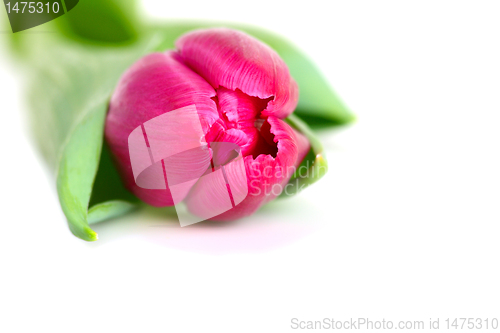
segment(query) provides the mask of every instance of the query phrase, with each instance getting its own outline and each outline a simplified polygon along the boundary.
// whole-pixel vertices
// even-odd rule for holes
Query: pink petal
[[[212,29],[187,34],[178,41],[179,52],[155,53],[142,58],[127,71],[121,79],[112,97],[106,122],[105,135],[126,186],[143,201],[154,206],[174,205],[184,199],[190,211],[204,219],[228,220],[250,215],[262,205],[280,194],[293,172],[293,167],[298,165],[310,148],[306,138],[279,119],[291,113],[297,104],[298,89],[286,66],[276,53],[264,44],[241,32],[224,29]]]
[[[202,220],[208,219],[232,208],[231,198],[221,169],[220,168],[213,172],[208,174],[199,179],[188,194],[185,200],[188,210]]]
[[[182,63],[174,52],[150,54],[136,62],[121,78],[110,102],[109,110],[106,121],[105,136],[115,159],[117,166],[127,188],[142,200],[149,204],[156,206],[165,206],[174,204],[169,189],[145,189],[138,186],[135,181],[129,153],[128,138],[133,131],[147,121],[171,111],[184,107],[195,105],[198,113],[203,133],[207,132],[210,127],[218,118],[218,111],[215,103],[211,98],[215,96],[215,90],[202,78]],[[161,141],[162,137],[158,135],[159,131],[150,128],[153,132],[153,142],[155,137]],[[182,133],[178,133],[180,142],[186,139]]]
[[[232,91],[225,88],[218,88],[217,93],[219,111],[226,127],[239,130],[244,133],[247,140],[245,144],[241,145],[243,156],[252,155],[255,159],[259,154],[271,155],[276,158],[277,148],[276,143],[273,141],[274,137],[269,130],[269,124],[265,120],[260,118],[263,110],[267,107],[269,100],[263,100],[256,97],[249,96],[238,90]]]
[[[245,94],[263,99],[273,98],[262,113],[263,117],[272,115],[283,119],[294,111],[298,101],[298,86],[289,73],[287,66],[277,53],[265,44],[250,36],[240,31],[222,28],[193,31],[183,36],[175,42],[182,60],[203,77],[215,88],[223,87],[235,91],[239,89]]]
[[[243,155],[241,155],[241,150],[240,146],[234,143],[230,142],[210,142],[210,147],[212,151],[212,161],[215,166],[222,166],[227,164],[238,157]]]
[[[227,125],[220,118],[211,128],[205,137],[207,142],[229,142],[237,144],[240,147],[246,146],[249,139],[246,134],[242,131],[234,128],[227,129]]]
[[[264,135],[273,136],[273,142],[278,144],[276,158],[270,155],[259,154],[255,159],[251,156],[244,157],[245,171],[234,167],[226,166],[226,173],[232,181],[231,189],[235,188],[236,196],[246,187],[249,194],[243,199],[240,194],[238,198],[242,200],[239,204],[212,219],[217,220],[231,220],[250,215],[265,203],[279,195],[291,176],[299,153],[294,130],[283,121],[275,117],[270,117],[266,120],[269,124],[269,133]],[[226,192],[222,185],[215,186],[213,180],[200,181],[192,189],[190,193],[186,198],[186,202],[190,210],[197,214],[206,215],[210,212],[220,211],[227,207]]]
[[[217,94],[219,109],[224,114],[227,119],[227,121],[232,123],[239,128],[246,127],[254,127],[254,122],[256,118],[260,118],[260,113],[266,108],[269,101],[247,95],[239,90],[234,91],[222,87],[217,89]]]
[[[202,177],[198,181],[192,188],[187,196],[185,201],[189,211],[204,220],[208,219],[232,209],[243,201],[247,197],[248,189],[246,181],[246,174],[244,160],[240,153],[237,157],[226,164],[209,171]],[[222,150],[227,150],[223,148],[226,143],[220,143]],[[218,143],[213,143],[214,146]]]
[[[211,165],[212,155],[209,150],[208,146],[201,146],[177,153],[164,159],[162,164],[165,178],[172,196],[174,205],[179,204],[188,194],[192,187],[209,169]]]

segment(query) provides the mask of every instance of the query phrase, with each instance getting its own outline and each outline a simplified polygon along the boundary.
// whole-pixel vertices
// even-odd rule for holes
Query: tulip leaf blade
[[[111,45],[116,45],[132,43],[139,38],[139,31],[141,26],[137,14],[137,0],[85,0],[79,2],[76,7],[55,21],[57,29],[68,38],[84,43]]]
[[[99,130],[104,126],[105,110],[106,112],[105,104],[99,105],[90,111],[88,115],[80,122],[70,136],[68,141],[63,150],[57,175],[57,190],[61,206],[64,213],[68,220],[69,226],[74,235],[88,241],[94,241],[98,239],[97,235],[89,226],[87,219],[87,208],[92,189],[93,178],[97,171],[98,162],[102,143],[102,131]]]
[[[66,13],[56,19],[21,32],[10,34],[8,40],[11,50],[16,53],[16,58],[23,58],[34,49],[31,44],[31,34],[35,33],[47,34],[45,33],[56,34],[65,38],[62,42],[70,44],[74,42],[86,45],[110,47],[119,47],[133,44],[140,40],[144,37],[144,29],[137,0],[81,0],[70,3],[66,0]],[[30,14],[19,18],[21,20],[30,19]]]
[[[137,205],[131,203],[127,201],[117,200],[112,200],[97,204],[91,207],[88,211],[88,224],[90,225],[94,224],[116,217],[123,215],[137,208]]]
[[[31,83],[29,91],[31,125],[38,145],[50,167],[56,170],[57,190],[62,209],[67,219],[70,230],[76,236],[87,241],[97,241],[97,234],[89,227],[89,222],[96,222],[126,213],[132,209],[137,199],[124,188],[114,167],[104,142],[104,125],[110,96],[121,74],[134,62],[149,50],[148,42],[122,48],[118,53],[115,48],[109,48],[87,45],[83,46],[78,43],[70,42],[62,36],[46,34],[33,40],[29,54],[24,57],[26,66],[30,69]]]

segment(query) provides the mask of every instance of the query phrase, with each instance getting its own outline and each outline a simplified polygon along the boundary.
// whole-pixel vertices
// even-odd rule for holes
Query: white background
[[[291,319],[313,320],[367,317],[373,320],[422,320],[427,324],[430,318],[445,318],[464,317],[499,318],[500,144],[500,13],[497,1],[302,1],[174,1],[144,0],[145,12],[157,18],[203,18],[251,23],[278,32],[298,45],[316,62],[330,82],[360,119],[354,125],[340,130],[321,132],[331,169],[325,179],[292,199],[272,203],[251,217],[229,224],[202,223],[182,229],[171,217],[152,211],[143,211],[95,226],[101,240],[89,244],[71,235],[58,203],[53,177],[44,168],[28,137],[20,76],[7,59],[4,48],[0,64],[1,156],[0,301],[0,332],[291,332]]]

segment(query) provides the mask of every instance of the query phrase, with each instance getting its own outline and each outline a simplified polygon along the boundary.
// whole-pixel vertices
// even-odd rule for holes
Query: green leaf
[[[92,241],[97,239],[97,235],[88,225],[129,212],[138,200],[124,188],[112,163],[109,149],[103,143],[104,122],[109,98],[122,73],[133,63],[147,53],[172,49],[177,38],[189,30],[217,26],[221,24],[178,22],[145,28],[140,33],[137,40],[126,46],[117,46],[117,40],[88,41],[83,33],[77,38],[69,38],[58,33],[44,34],[27,34],[22,37],[24,47],[22,49],[25,68],[30,72],[32,82],[29,96],[32,112],[30,117],[36,141],[46,160],[57,172],[57,189],[62,208],[67,218],[70,229],[75,235],[85,240]],[[311,119],[324,119],[337,123],[344,123],[353,118],[347,109],[340,107],[341,103],[323,79],[312,63],[293,46],[279,37],[255,28],[233,25],[228,25],[255,36],[276,49],[288,64],[301,89],[301,95],[297,112],[302,116]],[[293,115],[286,120],[310,139],[312,148],[303,165],[308,162],[309,177],[294,176],[291,181],[297,181],[297,190],[318,180],[326,171],[326,163],[321,145],[305,122]],[[306,87],[314,81],[314,88]]]
[[[33,52],[34,49],[31,44],[33,34],[55,34],[63,36],[71,41],[83,44],[111,47],[130,45],[144,38],[144,28],[139,13],[137,0],[81,0],[74,6],[75,1],[66,1],[66,7],[73,8],[54,20],[28,30],[9,35],[8,43],[12,51],[16,53],[16,58],[21,58]],[[3,25],[8,29],[8,21]]]
[[[308,138],[311,148],[309,152],[294,173],[287,185],[286,190],[282,193],[281,197],[293,196],[308,186],[316,182],[324,176],[328,169],[327,161],[324,155],[324,150],[320,141],[306,123],[300,119],[297,115],[293,114],[286,118],[286,122]]]
[[[81,0],[73,9],[55,21],[58,30],[67,37],[83,43],[99,44],[104,45],[116,45],[129,44],[138,40],[141,28],[141,24],[138,15],[138,8],[136,0]]]
[[[60,162],[57,178],[57,189],[62,209],[68,220],[71,231],[77,236],[88,241],[92,241],[97,240],[97,235],[94,231],[90,229],[87,220],[87,210],[92,188],[93,179],[97,171],[103,135],[101,129],[103,128],[106,108],[106,104],[101,101],[94,107],[88,110],[88,112],[72,132],[68,142],[65,146]]]
[[[117,216],[130,210],[135,197],[125,190],[111,161],[109,151],[103,143],[104,122],[107,110],[109,98],[121,74],[134,62],[151,49],[147,43],[138,43],[133,46],[119,49],[80,45],[53,34],[34,37],[25,63],[30,69],[32,83],[29,95],[31,113],[30,118],[36,141],[45,158],[57,173],[57,189],[61,206],[67,218],[70,229],[76,236],[88,241],[97,240],[97,235],[89,226],[89,220],[93,222]]]
[[[126,201],[114,200],[101,203],[93,206],[88,212],[88,223],[93,224],[97,223],[116,217],[120,216],[134,210],[137,206]]]

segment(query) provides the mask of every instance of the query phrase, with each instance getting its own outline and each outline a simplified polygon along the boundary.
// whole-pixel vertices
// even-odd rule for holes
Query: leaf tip
[[[84,230],[86,237],[84,238],[83,239],[87,241],[96,241],[99,239],[98,234],[89,227],[85,227]]]
[[[326,159],[324,158],[322,153],[318,153],[320,154],[317,154],[315,159],[314,164],[318,172],[316,179],[317,180],[318,180],[324,176],[327,173],[328,169],[328,164]]]
[[[91,242],[99,240],[98,239],[98,234],[88,226],[79,226],[69,223],[69,226],[72,233],[77,237],[83,240]]]

